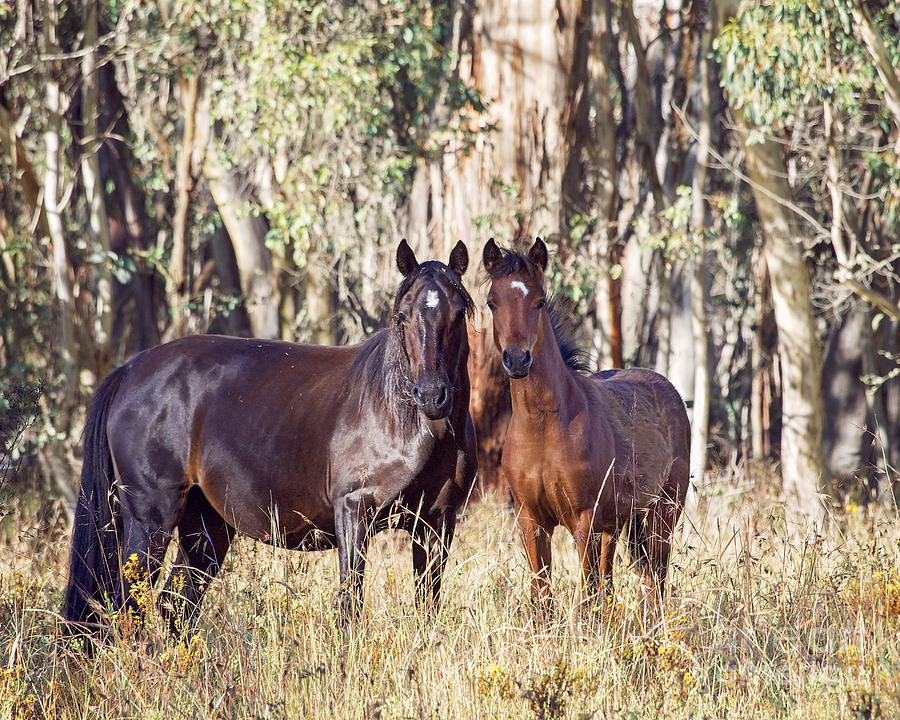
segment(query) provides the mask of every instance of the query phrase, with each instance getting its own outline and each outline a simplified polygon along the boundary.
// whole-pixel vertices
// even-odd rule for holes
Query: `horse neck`
[[[409,434],[415,431],[418,414],[412,406],[412,384],[409,378],[408,361],[395,328],[391,327],[381,332],[372,342],[379,344],[371,348],[371,353],[367,359],[370,369],[358,378],[365,384],[360,389],[360,403],[371,403],[374,411],[383,413],[390,429],[401,434]]]
[[[533,363],[529,373],[525,378],[510,380],[510,388],[513,417],[518,415],[525,418],[536,415],[559,414],[564,408],[568,390],[572,381],[572,371],[565,363],[558,346],[551,322],[545,312],[542,321],[542,343],[533,352]]]

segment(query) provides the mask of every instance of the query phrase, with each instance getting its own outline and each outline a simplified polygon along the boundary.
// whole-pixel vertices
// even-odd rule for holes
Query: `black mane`
[[[354,359],[348,378],[351,388],[355,385],[362,411],[364,398],[370,398],[391,423],[405,432],[416,426],[418,415],[413,403],[412,386],[408,371],[408,361],[403,352],[396,324],[374,333],[361,343],[358,356]]]
[[[590,372],[587,353],[580,347],[575,339],[575,329],[573,319],[573,303],[568,297],[554,293],[547,297],[547,308],[557,345],[566,366],[577,373],[586,374]],[[514,251],[501,247],[502,257],[494,263],[488,273],[492,280],[508,276],[514,273],[523,272],[542,281],[542,273],[538,267],[525,256]]]

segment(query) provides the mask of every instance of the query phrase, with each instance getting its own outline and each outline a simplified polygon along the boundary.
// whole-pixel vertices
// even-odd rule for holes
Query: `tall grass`
[[[17,536],[3,545],[0,579],[0,717],[5,718],[448,718],[871,718],[900,716],[900,528],[895,509],[841,510],[821,537],[791,520],[784,506],[759,490],[730,480],[706,487],[678,535],[671,568],[672,593],[659,616],[643,622],[638,579],[618,562],[615,599],[611,606],[579,602],[577,559],[571,538],[560,529],[553,540],[556,618],[543,626],[535,622],[528,600],[528,576],[511,511],[494,497],[470,507],[459,527],[445,581],[443,606],[434,619],[415,611],[409,542],[405,535],[381,534],[371,546],[367,570],[365,608],[361,622],[342,633],[336,612],[336,553],[293,553],[239,540],[222,574],[209,589],[198,626],[181,640],[172,640],[154,614],[141,632],[131,632],[125,622],[92,658],[61,638],[54,615],[61,605],[68,540],[61,529],[21,522]]]

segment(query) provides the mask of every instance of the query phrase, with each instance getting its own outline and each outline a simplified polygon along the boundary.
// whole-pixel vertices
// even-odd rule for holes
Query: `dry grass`
[[[59,608],[68,541],[60,532],[25,524],[3,548],[0,574],[0,718],[430,718],[749,718],[898,717],[900,710],[900,532],[895,509],[849,510],[834,518],[826,537],[814,537],[787,519],[784,506],[732,480],[705,488],[673,552],[673,593],[658,624],[643,627],[634,573],[619,571],[613,607],[578,607],[576,559],[571,539],[562,530],[553,538],[558,619],[544,628],[535,625],[527,600],[528,578],[510,510],[494,499],[471,507],[460,526],[445,584],[445,605],[432,621],[415,612],[409,543],[403,535],[380,535],[370,552],[364,619],[345,636],[336,628],[336,553],[303,554],[278,551],[249,541],[239,542],[226,570],[210,589],[197,630],[182,642],[170,640],[155,617],[138,639],[124,629],[91,660],[60,642],[54,613]]]

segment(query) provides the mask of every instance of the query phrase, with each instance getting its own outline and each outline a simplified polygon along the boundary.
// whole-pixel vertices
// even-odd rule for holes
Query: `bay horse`
[[[574,537],[582,569],[585,596],[601,590],[611,595],[615,546],[622,528],[628,524],[630,552],[641,572],[645,599],[652,603],[663,594],[672,537],[689,485],[690,427],[684,403],[675,388],[662,375],[644,368],[609,370],[588,376],[583,358],[571,338],[571,330],[558,302],[547,298],[544,286],[548,250],[539,237],[526,255],[499,248],[492,238],[483,249],[483,262],[491,281],[486,300],[493,317],[493,337],[509,380],[512,413],[502,454],[502,473],[509,485],[530,570],[532,598],[546,611],[551,600],[551,536],[555,526],[564,525]]]
[[[157,579],[166,549],[177,529],[177,560],[159,602],[174,631],[195,619],[207,582],[216,575],[236,533],[290,549],[321,550],[337,547],[339,558],[339,607],[344,621],[354,618],[360,607],[367,540],[386,526],[405,528],[412,536],[417,604],[435,608],[459,508],[473,486],[476,467],[474,427],[468,413],[467,322],[475,307],[461,280],[469,257],[461,241],[451,252],[448,265],[433,260],[420,264],[404,239],[395,254],[403,278],[395,297],[390,325],[355,346],[327,347],[211,335],[187,337],[144,351],[111,373],[97,390],[86,422],[82,476],[72,536],[71,562],[63,616],[75,628],[101,627],[105,609],[136,608],[128,565],[137,563],[151,584]]]

